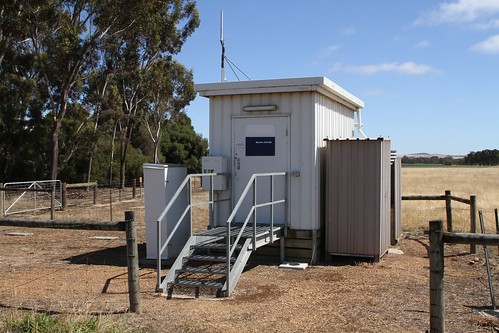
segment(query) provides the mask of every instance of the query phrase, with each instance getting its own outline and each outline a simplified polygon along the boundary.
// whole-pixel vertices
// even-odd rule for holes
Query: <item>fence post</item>
[[[476,197],[477,196],[470,196],[470,232],[472,233],[476,233],[477,212]],[[470,244],[470,253],[472,254],[476,254],[476,244]]]
[[[498,210],[497,208],[494,210],[495,216],[496,230],[496,234],[499,234],[499,221]],[[498,248],[497,251],[499,255],[499,246],[498,244]]]
[[[450,197],[451,196],[451,192],[450,190],[446,190],[445,192],[446,208],[447,226],[447,230],[448,232],[452,232],[453,231],[452,210],[452,201]]]
[[[51,197],[50,195],[51,203],[51,208],[50,213],[52,222],[55,218],[55,200],[56,186],[53,182],[51,185]]]
[[[125,211],[126,233],[126,246],[127,256],[128,278],[128,287],[130,308],[130,312],[135,313],[140,313],[141,311],[140,305],[141,301],[139,279],[139,263],[138,256],[137,233],[137,228],[135,220],[135,215],[133,211]]]
[[[62,184],[62,199],[61,197],[62,205],[62,210],[64,210],[67,206],[67,184],[68,183],[64,182]]]
[[[136,179],[133,179],[132,182],[132,198],[135,199],[136,197]]]
[[[443,221],[429,221],[429,249],[430,271],[430,332],[445,332],[445,318],[444,281],[444,253],[443,232]]]
[[[4,210],[5,192],[2,190],[4,187],[3,183],[0,183],[0,217],[4,217]]]
[[[93,204],[95,205],[97,202],[98,191],[98,187],[97,183],[94,187],[93,194]]]

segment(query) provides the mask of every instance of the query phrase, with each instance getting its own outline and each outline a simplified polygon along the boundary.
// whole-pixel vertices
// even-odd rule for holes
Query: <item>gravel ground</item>
[[[35,310],[116,316],[126,321],[130,327],[142,327],[148,332],[415,332],[425,332],[429,327],[429,264],[427,254],[427,238],[421,233],[406,234],[396,247],[404,254],[386,254],[378,263],[356,262],[336,262],[332,264],[312,266],[303,271],[280,269],[274,265],[252,265],[247,268],[230,298],[219,299],[208,296],[197,298],[175,296],[171,301],[155,292],[155,271],[152,263],[144,259],[145,229],[143,219],[139,219],[139,236],[141,259],[140,279],[142,302],[140,315],[127,313],[128,305],[124,234],[119,232],[77,231],[0,227],[0,318],[14,310]],[[450,332],[495,332],[495,320],[485,318],[479,312],[491,306],[483,255],[469,255],[467,246],[454,245],[445,247],[446,329]],[[496,249],[492,249],[493,272],[497,271]],[[8,234],[13,232],[28,233],[24,236]]]

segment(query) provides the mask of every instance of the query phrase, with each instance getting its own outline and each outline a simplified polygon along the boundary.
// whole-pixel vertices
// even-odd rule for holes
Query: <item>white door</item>
[[[233,205],[235,206],[253,174],[258,173],[288,172],[289,148],[289,117],[256,117],[254,118],[233,118],[233,125],[233,199]],[[258,177],[257,182],[257,203],[269,202],[271,198],[271,182],[270,177]],[[287,177],[280,176],[274,178],[274,200],[286,199]],[[253,202],[253,189],[251,189],[236,216],[235,222],[242,223],[247,217]],[[279,204],[274,206],[274,224],[285,224],[287,204]],[[271,216],[271,208],[267,207],[257,208],[257,224],[270,224]]]

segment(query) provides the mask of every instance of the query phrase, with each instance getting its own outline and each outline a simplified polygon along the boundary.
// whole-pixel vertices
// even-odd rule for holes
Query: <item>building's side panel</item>
[[[225,156],[227,159],[227,172],[232,173],[232,156],[231,141],[230,139],[232,135],[231,128],[231,96],[214,96],[210,98],[210,119],[209,142],[209,155],[214,156]],[[214,220],[210,222],[215,226],[224,224],[230,215],[231,209],[231,193],[230,187],[224,191],[217,191],[218,200],[223,200],[218,206]],[[228,182],[230,185],[230,178]]]
[[[402,197],[401,188],[401,158],[395,157],[397,158],[392,158],[391,169],[391,234],[391,245],[396,245],[402,233],[401,220],[401,195]]]
[[[354,125],[354,110],[331,99],[326,96],[319,94],[315,94],[316,121],[315,133],[318,147],[324,147],[325,145],[324,139],[351,138],[353,137]]]
[[[289,102],[293,112],[291,118],[291,171],[299,172],[299,175],[295,173],[295,177],[291,176],[291,228],[298,230],[308,230],[319,229],[319,218],[317,209],[313,208],[316,206],[315,198],[317,198],[317,185],[315,182],[316,168],[317,166],[315,162],[316,155],[316,151],[314,135],[314,106],[313,93],[309,92],[293,94]]]
[[[391,226],[391,216],[390,212],[391,200],[390,196],[391,190],[391,146],[389,140],[384,140],[380,143],[381,149],[379,157],[382,169],[381,170],[381,194],[380,192],[381,202],[380,210],[381,216],[379,232],[380,232],[380,238],[379,249],[380,255],[383,255],[388,249],[391,243],[391,238],[390,234]]]
[[[322,208],[324,204],[322,196],[325,191],[324,186],[325,182],[324,177],[327,172],[321,164],[326,163],[324,159],[325,154],[321,154],[321,148],[325,147],[325,139],[350,138],[353,136],[354,122],[354,111],[346,106],[328,97],[318,93],[314,93],[314,144],[313,152],[314,150],[313,162],[314,168],[312,177],[312,181],[315,186],[312,196],[312,208],[314,212],[314,216],[317,216],[317,223],[316,228],[321,228],[323,219],[323,210]]]

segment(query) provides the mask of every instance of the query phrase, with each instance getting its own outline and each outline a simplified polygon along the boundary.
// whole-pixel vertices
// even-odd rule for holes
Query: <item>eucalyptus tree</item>
[[[120,153],[120,181],[123,186],[125,179],[125,170],[128,147],[134,130],[140,124],[139,120],[145,104],[150,86],[148,80],[149,72],[153,70],[155,63],[161,63],[179,53],[186,40],[195,30],[199,25],[199,17],[194,1],[186,0],[138,0],[144,4],[134,13],[135,23],[131,31],[113,37],[113,43],[108,43],[114,51],[117,67],[115,79],[122,98],[122,113],[116,121],[121,146]]]
[[[40,77],[39,89],[45,91],[47,98],[46,114],[51,120],[51,170],[50,175],[51,179],[57,179],[60,149],[59,138],[62,124],[69,106],[80,102],[85,73],[94,59],[101,39],[108,34],[118,32],[127,27],[128,15],[119,11],[119,1],[64,0],[42,1],[34,2],[27,0],[23,0],[23,21],[27,28],[32,51],[37,60],[36,67]]]
[[[151,140],[154,147],[153,159],[155,163],[159,163],[159,158],[158,154],[161,137],[164,127],[165,121],[175,121],[178,115],[195,97],[192,71],[187,70],[182,64],[169,58],[164,58],[159,61],[155,62],[152,67],[146,75],[146,83],[145,81],[146,93],[144,103],[145,112],[143,114],[143,119]]]

